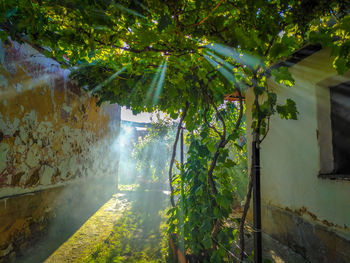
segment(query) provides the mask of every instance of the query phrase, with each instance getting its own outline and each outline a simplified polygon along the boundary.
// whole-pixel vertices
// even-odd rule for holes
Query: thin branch
[[[141,49],[137,49],[129,47],[125,47],[114,45],[110,45],[111,47],[121,49],[125,51],[140,54],[138,53],[149,52],[161,52],[171,54],[169,53],[174,53],[178,52],[179,53],[184,52],[184,53],[180,55],[184,55],[188,53],[188,52],[192,52],[195,50],[189,49],[167,49],[160,49],[148,46],[145,47]],[[197,49],[201,49],[206,48],[206,46],[198,46]],[[100,42],[99,40],[98,42]]]
[[[209,170],[208,173],[208,180],[214,195],[217,195],[217,190],[214,181],[213,176],[213,172],[218,158],[220,153],[220,148],[224,148],[230,140],[230,136],[224,140],[221,140],[216,152],[215,153],[214,157]],[[239,112],[239,116],[236,122],[235,128],[234,129],[230,135],[234,135],[238,130],[241,124],[243,116],[243,99],[239,85],[235,82],[237,93],[238,91],[240,105]],[[216,236],[219,232],[222,223],[220,219],[217,219],[213,230],[211,234],[211,237],[213,241],[215,241],[216,237]],[[214,242],[213,243],[214,246]]]
[[[208,172],[208,178],[209,184],[214,195],[214,196],[218,194],[214,181],[213,176],[213,172],[216,165],[216,163],[220,153],[220,149],[225,147],[230,140],[230,135],[229,137],[221,139],[219,144],[215,153],[209,169]],[[236,123],[235,127],[231,134],[232,135],[234,135],[238,130],[241,124],[242,119],[243,115],[243,100],[240,88],[239,89],[239,86],[236,87],[239,97],[240,107],[239,112],[239,116]]]
[[[265,133],[262,139],[259,140],[259,143],[263,143],[262,142],[266,137],[269,131],[270,123],[270,117],[268,117],[267,120],[267,128]]]
[[[124,46],[119,46],[114,44],[106,43],[100,39],[99,39],[95,37],[92,39],[97,43],[103,46],[107,46],[113,48],[120,49],[125,51],[134,53],[139,54],[145,52],[161,52],[170,54],[171,53],[182,53],[175,56],[181,56],[187,54],[188,52],[192,52],[195,50],[186,48],[184,49],[170,48],[164,43],[156,43],[159,45],[167,47],[168,48],[156,48],[152,46],[146,46],[140,49],[133,48],[129,46],[128,47]],[[92,37],[90,32],[86,31],[85,29],[79,28],[73,28],[78,31],[82,31],[90,38]],[[206,48],[206,46],[198,46],[197,49],[201,49]],[[128,42],[124,40],[123,40],[126,44]]]
[[[216,114],[222,123],[223,127],[223,136],[225,140],[226,137],[226,125],[224,119],[218,109],[214,102],[212,97],[209,96],[210,100],[210,101],[212,105],[215,110]]]
[[[187,102],[186,101],[186,106],[183,112],[178,126],[176,135],[173,147],[172,157],[171,158],[169,170],[169,177],[170,195],[170,199],[172,207],[175,207],[174,194],[174,190],[172,182],[172,173],[173,165],[175,160],[176,152],[177,145],[180,133],[180,131],[182,127],[182,123],[187,113],[189,107],[189,103]]]
[[[274,36],[270,41],[268,46],[264,53],[264,57],[266,57],[268,54],[276,38],[276,36]]]
[[[238,84],[236,82],[236,89],[238,93],[239,103],[239,116],[237,121],[235,127],[234,131],[230,134],[233,135],[238,131],[238,130],[240,126],[243,116],[243,97],[241,91],[241,90]],[[229,137],[225,140],[227,141],[226,144],[229,140]]]
[[[222,133],[221,133],[216,129],[214,125],[211,125],[208,121],[206,116],[207,114],[208,109],[206,108],[204,112],[204,120],[208,127],[212,129],[218,134],[221,139],[224,138]]]
[[[242,215],[240,222],[239,231],[240,250],[239,257],[240,261],[238,262],[243,262],[245,246],[244,237],[244,227],[247,214],[248,210],[249,210],[251,197],[253,185],[253,178],[251,175],[249,181],[248,185],[247,194],[246,194],[244,207]]]
[[[211,11],[204,19],[197,23],[189,25],[187,26],[198,26],[205,22],[212,14],[223,2],[225,0],[221,0]]]
[[[279,35],[274,35],[272,39],[270,41],[267,48],[264,53],[264,57],[266,57],[270,51],[271,47],[273,46],[274,42],[277,39],[275,38]],[[282,22],[280,31],[283,31],[285,29],[286,23],[284,22]]]

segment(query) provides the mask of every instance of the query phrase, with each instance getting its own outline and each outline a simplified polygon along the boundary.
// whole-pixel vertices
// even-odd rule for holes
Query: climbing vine
[[[249,88],[254,91],[253,116],[253,137],[258,147],[269,130],[269,118],[277,112],[284,119],[296,119],[298,114],[295,102],[291,98],[281,103],[273,91],[268,89],[267,81],[271,75],[273,80],[287,88],[293,86],[294,81],[287,67],[274,66],[277,62],[288,57],[294,52],[309,43],[318,43],[331,50],[334,68],[341,74],[350,69],[350,25],[349,4],[347,0],[322,1],[250,0],[172,0],[168,1],[154,0],[90,1],[0,0],[0,36],[4,45],[10,45],[9,36],[13,40],[28,43],[50,57],[54,58],[64,66],[73,69],[71,77],[102,101],[116,102],[132,108],[134,112],[160,110],[168,113],[175,120],[184,113],[183,124],[187,128],[189,144],[188,158],[179,175],[169,173],[174,187],[172,195],[174,207],[170,209],[170,231],[178,234],[179,247],[194,260],[225,261],[232,257],[232,250],[223,244],[230,244],[236,237],[225,224],[230,212],[233,199],[232,190],[228,186],[225,171],[237,165],[229,156],[229,151],[236,147],[235,142],[244,131],[242,123],[244,108],[243,97]],[[249,206],[251,187],[250,182],[241,223],[241,248],[243,243],[242,229],[246,212]],[[225,95],[234,93],[238,95],[236,103],[225,103]],[[243,251],[238,259],[243,260]]]

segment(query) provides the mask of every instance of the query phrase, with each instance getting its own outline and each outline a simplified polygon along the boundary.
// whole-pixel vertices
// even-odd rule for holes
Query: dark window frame
[[[334,86],[329,87],[330,93],[330,112],[332,137],[333,171],[330,173],[319,174],[319,177],[323,178],[332,179],[350,180],[350,81],[347,81]],[[343,103],[345,102],[349,101],[349,103]]]

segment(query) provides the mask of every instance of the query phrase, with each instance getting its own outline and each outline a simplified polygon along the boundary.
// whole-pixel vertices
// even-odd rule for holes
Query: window
[[[333,156],[334,160],[333,169],[333,173],[341,177],[350,178],[350,82],[346,82],[336,86],[330,87],[331,116],[332,141],[333,147]]]
[[[325,96],[325,88],[323,91],[323,99],[318,99],[318,138],[320,149],[320,177],[334,179],[345,179],[350,180],[350,81],[348,82],[344,82],[335,86],[327,87],[327,96]]]

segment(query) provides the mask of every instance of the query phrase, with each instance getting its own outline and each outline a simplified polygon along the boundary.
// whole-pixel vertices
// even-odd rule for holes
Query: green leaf
[[[210,262],[221,263],[222,261],[221,257],[220,256],[219,251],[214,251],[211,257],[210,258]]]
[[[275,77],[275,81],[280,84],[283,84],[290,87],[294,85],[294,80],[287,67],[281,67],[278,69],[273,69],[271,72],[271,74]]]
[[[290,119],[297,120],[297,116],[298,112],[296,107],[296,103],[291,99],[287,99],[285,105],[277,105],[276,109],[282,119]]]
[[[317,31],[319,32],[312,31],[309,36],[310,42],[315,43],[319,43],[324,47],[332,46],[333,42],[332,36],[331,33],[323,30]]]
[[[14,9],[13,7],[13,9],[8,11],[6,14],[7,18],[9,18],[15,14],[17,13],[18,9],[16,6]]]
[[[212,241],[210,237],[210,236],[207,235],[202,242],[205,248],[208,249],[211,247]]]
[[[203,191],[203,187],[201,186],[200,186],[196,189],[195,194],[199,196],[202,195]]]
[[[237,164],[235,162],[230,159],[227,159],[224,165],[226,166],[224,167],[230,168],[235,166]]]
[[[339,57],[335,57],[337,58],[335,59],[333,64],[335,68],[340,75],[342,75],[350,68],[347,65],[347,60],[345,58],[341,57],[337,56]]]
[[[235,238],[236,237],[238,233],[238,229],[234,229],[232,232],[232,234]]]
[[[172,22],[171,16],[170,18],[169,15],[162,13],[159,20],[158,21],[158,26],[157,28],[159,32],[161,32],[169,26]]]
[[[216,150],[215,143],[210,143],[206,144],[206,145],[208,149],[211,153],[215,153],[217,149]]]
[[[272,92],[269,92],[268,95],[268,103],[272,106],[276,104],[277,100],[277,94]]]
[[[289,47],[283,43],[275,43],[271,48],[270,52],[270,56],[274,59],[277,59],[281,57],[285,57],[289,55]]]
[[[3,31],[0,31],[0,38],[3,42],[4,41],[8,39],[8,35],[7,32]]]

